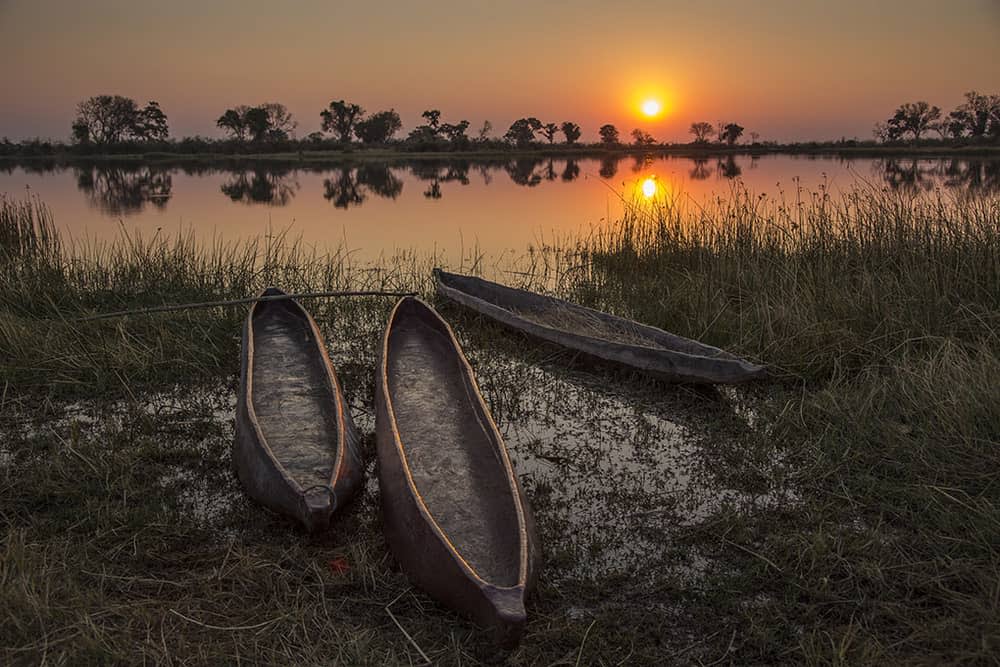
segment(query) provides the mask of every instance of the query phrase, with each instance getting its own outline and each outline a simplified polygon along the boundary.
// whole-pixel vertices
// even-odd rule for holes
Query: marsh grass
[[[822,190],[789,200],[758,197],[738,186],[729,196],[700,205],[680,197],[653,205],[632,205],[621,223],[599,231],[579,248],[589,259],[590,276],[576,286],[577,297],[596,307],[623,312],[632,318],[763,361],[788,377],[822,379],[833,373],[895,360],[907,350],[923,343],[933,348],[942,337],[971,343],[996,336],[1000,319],[1000,198],[904,194],[861,185],[837,198]]]
[[[792,203],[758,199],[743,191],[703,208],[676,202],[632,210],[620,223],[575,243],[536,249],[507,266],[488,265],[478,254],[464,269],[590,305],[729,349],[779,370],[778,381],[710,395],[639,378],[564,370],[566,359],[457,307],[439,304],[462,339],[536,511],[546,561],[524,643],[509,659],[512,664],[989,663],[1000,651],[1000,484],[1000,338],[1000,202],[993,198],[904,197],[863,187],[835,204],[822,192]],[[0,651],[7,663],[138,663],[420,664],[423,652],[438,664],[475,664],[497,660],[483,648],[483,633],[412,589],[393,564],[381,534],[374,470],[372,373],[390,299],[330,299],[307,304],[320,323],[364,438],[370,487],[326,535],[311,539],[244,499],[229,466],[242,307],[75,322],[94,312],[248,296],[269,283],[296,290],[428,290],[435,258],[405,252],[362,266],[342,249],[319,253],[286,236],[200,246],[189,236],[121,239],[112,245],[72,245],[58,238],[44,205],[3,200],[0,211]]]

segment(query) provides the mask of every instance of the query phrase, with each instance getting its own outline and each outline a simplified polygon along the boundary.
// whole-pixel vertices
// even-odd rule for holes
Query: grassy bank
[[[837,205],[822,196],[790,205],[736,195],[709,208],[637,207],[619,223],[577,245],[527,255],[513,274],[479,262],[471,267],[732,349],[773,368],[774,382],[714,394],[571,367],[568,360],[446,304],[440,306],[462,338],[537,515],[546,560],[524,643],[508,660],[516,664],[618,664],[990,662],[1000,650],[1000,489],[995,480],[1000,464],[1000,199],[938,199],[860,190]],[[189,238],[122,239],[109,247],[66,247],[55,234],[44,205],[5,201],[0,209],[0,522],[0,651],[13,662],[233,662],[248,660],[303,664],[413,664],[427,656],[443,665],[490,662],[479,631],[411,588],[392,562],[381,534],[375,483],[325,536],[309,538],[243,498],[229,462],[242,307],[88,322],[73,319],[94,312],[178,302],[244,297],[271,283],[294,290],[413,289],[427,293],[433,258],[403,254],[369,265],[354,265],[346,253],[316,254],[285,238],[204,248]],[[312,302],[362,432],[369,476],[373,480],[372,373],[389,300],[370,298]]]

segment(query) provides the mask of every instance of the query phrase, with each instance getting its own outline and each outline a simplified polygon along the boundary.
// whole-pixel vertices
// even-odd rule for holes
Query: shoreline
[[[152,151],[140,153],[108,153],[82,154],[63,152],[40,155],[0,155],[0,164],[35,164],[48,161],[63,164],[106,162],[170,163],[175,162],[262,162],[335,163],[362,161],[412,161],[449,159],[458,160],[546,159],[594,159],[636,156],[703,158],[738,156],[758,157],[776,155],[857,158],[897,157],[930,158],[1000,157],[1000,145],[932,146],[922,147],[900,146],[840,146],[820,145],[705,147],[683,145],[646,148],[628,147],[609,149],[597,147],[581,147],[576,149],[564,147],[501,150],[495,149],[456,151],[430,151],[422,152],[387,149],[288,151],[268,153],[236,153],[204,152],[187,154],[178,152]]]

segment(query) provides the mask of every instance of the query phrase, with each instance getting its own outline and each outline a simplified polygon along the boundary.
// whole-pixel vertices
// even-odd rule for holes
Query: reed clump
[[[753,195],[743,187],[702,207],[680,197],[653,207],[633,205],[620,223],[599,231],[581,245],[592,273],[575,287],[580,299],[603,309],[620,310],[635,319],[763,361],[786,376],[820,378],[837,371],[895,359],[909,346],[948,337],[973,344],[996,335],[1000,322],[1000,197],[901,193],[860,185],[836,198],[823,190],[788,201]]]

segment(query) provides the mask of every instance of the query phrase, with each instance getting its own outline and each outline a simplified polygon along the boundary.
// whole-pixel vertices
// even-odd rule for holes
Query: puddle
[[[551,581],[627,577],[632,586],[664,573],[682,580],[696,578],[710,566],[711,559],[676,538],[721,507],[788,501],[790,495],[774,496],[767,480],[780,476],[781,459],[776,451],[770,461],[740,460],[740,473],[759,475],[765,482],[756,496],[727,487],[725,467],[715,453],[722,438],[733,437],[731,429],[753,429],[758,419],[751,403],[729,389],[710,399],[679,390],[642,386],[596,374],[578,374],[542,363],[529,363],[506,350],[472,345],[466,347],[486,400],[509,447],[514,465],[533,507],[545,557],[545,576]],[[136,433],[161,456],[169,460],[157,482],[177,520],[208,528],[227,539],[238,539],[252,509],[232,472],[231,451],[234,429],[235,377],[226,384],[198,390],[172,390],[102,407],[85,401],[67,404],[61,417],[25,428],[41,433],[50,428],[62,438],[108,439],[116,432]],[[366,445],[366,494],[354,511],[361,525],[377,520],[378,490],[371,444],[374,422],[372,369],[382,321],[377,316],[363,321],[360,328],[372,330],[366,344],[357,342],[368,335],[355,327],[349,336],[325,331],[356,423]],[[0,467],[9,467],[19,460],[18,442],[27,442],[25,435],[0,447]],[[729,431],[717,425],[730,422]]]

